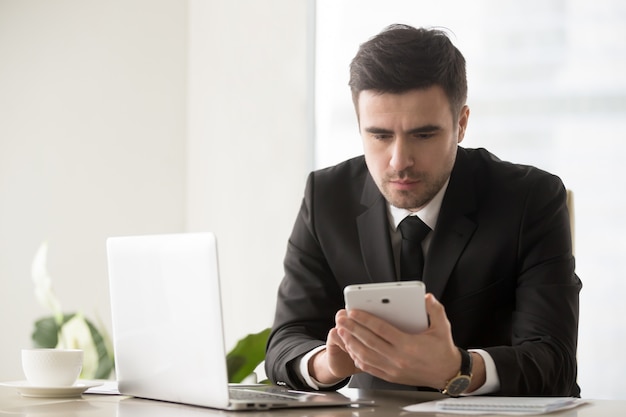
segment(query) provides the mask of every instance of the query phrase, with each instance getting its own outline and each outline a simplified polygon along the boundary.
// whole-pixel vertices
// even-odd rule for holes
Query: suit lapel
[[[365,206],[366,210],[362,214],[357,217],[357,225],[362,255],[364,263],[370,279],[373,282],[381,282],[395,281],[396,279],[394,258],[391,246],[389,234],[386,201],[380,193],[378,189],[370,175],[366,173],[366,178],[361,200],[361,204]]]
[[[453,269],[475,230],[477,225],[468,215],[474,212],[476,208],[474,178],[468,165],[467,156],[464,149],[459,148],[456,161],[446,193],[443,200],[438,220],[425,263],[424,272],[424,280],[427,291],[433,293],[440,300]]]

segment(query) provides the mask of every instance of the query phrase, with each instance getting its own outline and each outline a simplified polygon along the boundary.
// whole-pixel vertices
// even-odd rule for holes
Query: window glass
[[[317,0],[315,102],[316,123],[315,166],[321,168],[362,153],[360,139],[348,86],[348,66],[360,43],[392,23],[445,28],[467,60],[470,118],[463,147],[486,147],[502,159],[537,166],[558,175],[574,194],[577,271],[582,280],[579,344],[579,379],[584,398],[626,398],[618,381],[626,363],[622,351],[626,341],[626,303],[622,302],[626,289],[626,198],[626,176],[622,167],[626,146],[626,2],[614,0],[530,0],[525,2],[494,0],[469,1],[463,0],[424,1],[408,0]]]

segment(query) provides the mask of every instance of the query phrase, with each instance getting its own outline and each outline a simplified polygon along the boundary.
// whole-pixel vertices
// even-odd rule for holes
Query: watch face
[[[449,395],[454,396],[458,396],[464,392],[468,389],[471,382],[471,378],[465,375],[461,375],[454,378],[450,381],[446,387],[445,392]]]

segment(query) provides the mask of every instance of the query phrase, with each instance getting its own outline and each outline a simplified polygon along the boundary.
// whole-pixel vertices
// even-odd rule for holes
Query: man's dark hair
[[[364,90],[373,90],[383,93],[401,93],[414,89],[425,89],[435,85],[442,87],[449,101],[453,117],[457,118],[467,99],[467,83],[464,57],[442,30],[417,28],[406,25],[395,24],[390,26],[374,37],[361,45],[350,66],[350,85],[353,101],[358,114],[358,100],[360,92]]]

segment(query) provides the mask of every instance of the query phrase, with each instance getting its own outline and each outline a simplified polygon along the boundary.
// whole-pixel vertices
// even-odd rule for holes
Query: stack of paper
[[[568,397],[499,397],[467,396],[469,397],[454,398],[411,405],[404,408],[406,411],[417,412],[433,412],[470,415],[492,414],[496,413],[506,415],[526,415],[541,414],[574,407],[584,403],[585,401],[578,398]]]

